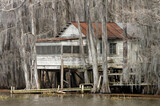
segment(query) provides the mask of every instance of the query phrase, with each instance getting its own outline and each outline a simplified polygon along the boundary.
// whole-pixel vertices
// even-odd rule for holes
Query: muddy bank
[[[4,92],[9,93],[10,91],[10,89],[0,89],[0,94],[1,92],[6,93]]]

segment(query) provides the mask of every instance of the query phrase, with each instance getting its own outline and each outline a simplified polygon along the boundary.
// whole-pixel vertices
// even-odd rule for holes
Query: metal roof
[[[108,23],[106,24],[107,28],[107,31],[108,39],[122,39],[123,37],[123,32],[122,28],[115,23]],[[95,24],[97,23],[92,23],[92,27],[94,30],[95,34],[97,37],[98,38],[102,38],[102,27],[101,23]],[[71,40],[75,40],[80,38],[47,38],[45,39],[38,39],[37,42],[41,42],[54,41],[58,41]],[[87,36],[87,32],[88,24],[84,22],[80,22],[81,32],[86,36]],[[78,23],[76,22],[72,22],[73,25],[77,28],[78,28]]]
[[[123,32],[122,28],[115,23],[108,23],[106,24],[108,37],[110,39],[122,39],[123,37]],[[101,23],[97,23],[96,25],[96,23],[92,23],[92,27],[94,30],[95,34],[98,38],[102,38],[102,27]],[[87,32],[88,24],[84,22],[80,22],[81,32],[86,36],[87,36]],[[78,23],[76,22],[72,22],[73,25],[77,28],[78,28]]]

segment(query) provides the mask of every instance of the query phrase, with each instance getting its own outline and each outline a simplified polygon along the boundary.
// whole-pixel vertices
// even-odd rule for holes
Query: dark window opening
[[[84,46],[84,53],[87,54],[88,54],[88,47],[86,46]]]
[[[56,46],[56,52],[57,54],[61,54],[61,46]]]
[[[73,53],[80,53],[81,54],[82,53],[81,48],[80,46],[73,46]],[[88,47],[87,46],[83,46],[84,52],[84,54],[88,54]]]
[[[54,54],[52,55],[57,54],[61,54],[61,46],[36,46],[37,54],[42,55],[51,55]],[[80,54],[81,52],[80,46],[63,46],[63,53],[71,53]],[[88,54],[88,47],[86,46],[82,47],[84,48],[84,53],[87,54]]]
[[[71,53],[71,46],[63,46],[63,53]]]
[[[110,43],[110,53],[111,55],[116,54],[116,43]]]
[[[61,47],[59,46],[36,46],[37,54],[44,55],[58,54],[62,53],[61,52]]]
[[[61,54],[61,47],[59,46],[52,46],[52,53],[55,54]]]
[[[36,46],[36,50],[37,54],[40,54],[41,50],[40,46]]]
[[[78,46],[73,46],[73,53],[80,53],[80,47]]]

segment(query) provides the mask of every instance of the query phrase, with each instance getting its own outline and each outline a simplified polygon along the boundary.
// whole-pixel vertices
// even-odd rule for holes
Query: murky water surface
[[[144,98],[137,98],[125,97],[113,96],[103,95],[99,95],[83,94],[85,95],[79,94],[74,94],[56,95],[51,95],[45,94],[39,95],[12,95],[5,93],[0,93],[0,106],[160,106],[160,99]],[[1,98],[4,97],[3,99]]]

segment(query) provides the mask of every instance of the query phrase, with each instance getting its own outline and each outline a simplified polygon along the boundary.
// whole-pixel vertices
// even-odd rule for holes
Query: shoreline
[[[10,93],[10,89],[0,89],[0,94],[1,92],[4,93]]]
[[[85,96],[85,94],[88,95],[104,95],[113,96],[114,98],[114,96],[118,97],[116,96],[121,97],[132,97],[145,98],[155,98],[160,99],[160,95],[153,95],[149,94],[151,95],[147,94],[135,94],[125,93],[127,94],[121,93],[113,93],[109,94],[97,93],[93,94],[95,93],[84,93]],[[0,93],[10,93],[10,89],[0,89]],[[68,92],[65,94],[80,94],[82,93],[78,93]],[[25,94],[24,93],[24,95],[25,95]]]

